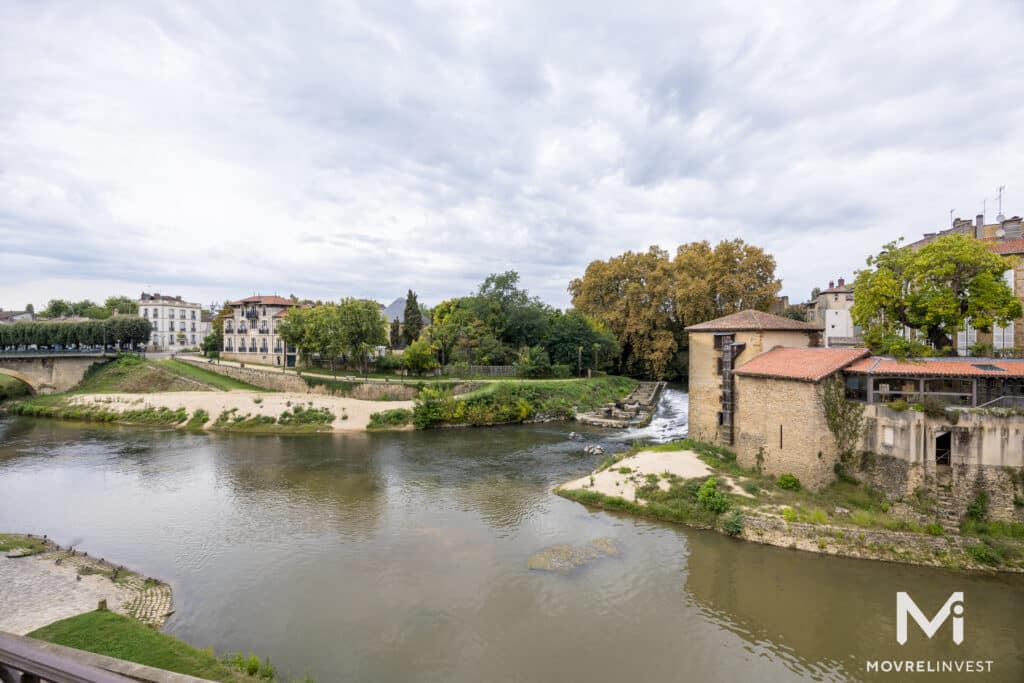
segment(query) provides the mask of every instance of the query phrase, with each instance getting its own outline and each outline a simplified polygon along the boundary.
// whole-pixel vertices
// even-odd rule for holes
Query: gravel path
[[[70,565],[58,565],[47,555],[12,559],[0,556],[0,630],[23,635],[61,619],[96,609],[100,599],[107,599],[109,609],[124,613],[129,603],[136,598],[138,592],[114,583],[108,578],[97,575],[82,576],[80,581],[76,579],[77,569]]]

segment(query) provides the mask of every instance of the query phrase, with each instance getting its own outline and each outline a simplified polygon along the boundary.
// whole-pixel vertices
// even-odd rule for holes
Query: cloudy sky
[[[1006,184],[1004,214],[1024,212],[1024,2],[741,3],[457,2],[59,2],[6,0],[0,11],[0,307],[155,289],[205,303],[259,292],[330,298],[353,295],[389,301],[412,286],[428,302],[467,292],[489,272],[517,269],[526,287],[558,306],[568,305],[567,283],[592,260],[656,244],[672,250],[681,242],[740,237],[775,254],[786,294],[802,300],[812,287],[853,271],[886,240],[948,226],[950,209],[973,218],[987,197],[989,218],[995,218],[995,187]]]

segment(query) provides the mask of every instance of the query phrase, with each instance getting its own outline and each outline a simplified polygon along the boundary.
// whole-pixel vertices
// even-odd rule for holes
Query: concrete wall
[[[0,372],[12,376],[29,385],[33,392],[42,394],[66,392],[81,382],[89,368],[98,363],[108,362],[111,358],[93,357],[72,357],[22,358],[0,358]]]
[[[838,459],[837,447],[825,421],[821,385],[808,382],[737,376],[735,435],[734,447],[739,465],[749,468],[760,466],[763,472],[775,476],[787,473],[795,474],[805,487],[817,490],[825,487],[835,479],[834,466]]]
[[[721,377],[717,371],[717,361],[721,356],[721,351],[714,348],[714,334],[705,332],[694,332],[689,334],[689,433],[692,439],[718,443],[718,413],[721,409]],[[778,346],[801,348],[813,346],[812,334],[798,331],[740,331],[734,333],[736,343],[746,343],[746,348],[734,361],[736,369],[755,357]]]
[[[951,420],[935,419],[915,410],[895,411],[883,405],[873,404],[866,407],[867,424],[863,448],[875,460],[861,477],[895,497],[912,494],[917,487],[933,488],[938,474],[948,478],[960,515],[983,487],[990,495],[990,517],[996,519],[1015,519],[1024,522],[1024,508],[1014,504],[1017,498],[1024,500],[1024,416],[999,417],[995,415],[960,412],[954,425]],[[936,438],[943,433],[951,433],[951,466],[947,469],[936,466]]]

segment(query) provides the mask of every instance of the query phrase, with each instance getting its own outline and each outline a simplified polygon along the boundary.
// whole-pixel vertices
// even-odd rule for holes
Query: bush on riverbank
[[[490,383],[479,389],[458,397],[442,387],[428,386],[421,390],[413,411],[413,424],[420,429],[443,425],[469,425],[476,426],[525,422],[532,419],[567,419],[574,416],[574,405],[583,411],[594,409],[609,402],[621,399],[638,384],[635,380],[622,377],[603,377],[585,380],[500,382]]]
[[[184,408],[172,409],[165,407],[156,408],[148,407],[123,411],[110,410],[102,406],[93,404],[76,404],[51,396],[33,398],[12,404],[8,409],[11,414],[29,417],[41,417],[92,422],[102,422],[109,423],[116,422],[163,426],[175,426],[188,420],[188,413]]]
[[[375,430],[404,427],[411,423],[413,416],[413,411],[406,409],[391,409],[370,414],[368,429]]]

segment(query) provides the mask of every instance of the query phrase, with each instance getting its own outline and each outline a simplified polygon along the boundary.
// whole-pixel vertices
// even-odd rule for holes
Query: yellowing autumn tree
[[[774,302],[782,283],[775,277],[775,259],[762,249],[738,239],[725,241],[713,246],[706,241],[679,245],[673,258],[663,249],[653,245],[645,252],[631,252],[589,264],[583,277],[573,280],[569,286],[575,308],[606,324],[616,337],[620,346],[618,371],[641,376],[674,378],[685,373],[687,344],[684,330],[687,326],[746,309],[767,310]]]

